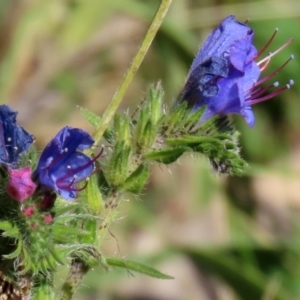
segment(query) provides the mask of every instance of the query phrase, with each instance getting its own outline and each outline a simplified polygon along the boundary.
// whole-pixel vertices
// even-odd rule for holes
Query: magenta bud
[[[31,168],[29,167],[24,167],[26,168],[16,169],[12,169],[8,168],[9,179],[8,183],[6,187],[6,191],[9,196],[15,200],[21,203],[25,200],[32,196],[37,186],[31,179]]]

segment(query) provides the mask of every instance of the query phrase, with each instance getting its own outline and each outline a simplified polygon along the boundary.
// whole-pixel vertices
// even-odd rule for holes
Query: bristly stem
[[[75,291],[77,289],[81,282],[84,276],[88,271],[89,269],[83,261],[78,258],[73,258],[71,266],[67,280],[64,283],[62,287],[60,296],[59,300],[68,300],[72,299]]]
[[[125,94],[134,76],[141,64],[161,24],[173,0],[162,0],[160,5],[146,34],[141,44],[140,45],[136,55],[133,59],[131,63],[124,76],[122,81],[112,99],[108,107],[104,113],[101,121],[95,131],[93,135],[95,142],[94,146],[98,144],[109,123],[113,117]]]
[[[145,56],[161,24],[173,0],[161,0],[161,3],[147,32],[137,52],[125,74],[123,79],[112,99],[93,135],[95,141],[94,145],[98,144],[113,117],[127,90],[133,78]],[[60,299],[63,300],[72,300],[76,289],[80,284],[85,274],[89,271],[90,267],[88,264],[75,254],[69,271],[69,275],[61,290]],[[104,227],[107,227],[106,222],[110,223],[115,211],[114,209],[108,209],[107,216],[104,221]],[[103,227],[101,234],[97,237],[102,238],[105,234],[106,230]],[[96,247],[99,248],[99,241],[94,241]]]

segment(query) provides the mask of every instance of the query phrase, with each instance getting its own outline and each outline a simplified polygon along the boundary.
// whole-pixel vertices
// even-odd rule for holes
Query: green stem
[[[134,76],[141,64],[164,18],[173,0],[162,0],[160,5],[148,30],[140,46],[136,55],[133,59],[130,66],[126,72],[121,83],[118,88],[111,101],[107,109],[104,113],[101,121],[95,131],[93,135],[95,141],[95,145],[97,145],[102,137],[102,136],[109,124],[122,100],[124,95],[128,88]]]
[[[61,293],[59,299],[62,300],[68,300],[72,299],[75,292],[75,291],[81,283],[82,280],[85,274],[89,271],[89,267],[81,260],[78,258],[74,258],[72,261],[71,267],[69,271],[69,274],[67,279],[64,283],[62,287]]]
[[[169,8],[171,4],[172,0],[162,0],[160,5],[148,30],[140,46],[136,55],[133,59],[130,66],[126,72],[123,79],[102,118],[93,135],[95,142],[94,146],[98,144],[115,113],[127,89],[139,67],[153,40]],[[62,287],[60,297],[61,300],[72,300],[76,289],[80,284],[84,276],[89,270],[90,266],[83,261],[78,257],[74,257],[69,273],[69,275]],[[114,201],[116,196],[110,196],[108,200],[114,205],[110,207],[109,203],[106,207],[97,207],[97,210],[101,211],[101,216],[105,215],[102,224],[104,227],[98,237],[101,242],[107,230],[106,227],[113,219],[116,212],[116,207]]]

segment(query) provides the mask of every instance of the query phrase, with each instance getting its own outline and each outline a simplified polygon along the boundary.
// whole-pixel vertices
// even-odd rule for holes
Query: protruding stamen
[[[57,179],[56,182],[57,186],[62,188],[63,189],[68,189],[73,190],[72,187],[73,185],[85,180],[85,178],[81,179],[78,180],[78,177],[76,173],[78,173],[85,169],[89,167],[96,162],[98,158],[100,158],[104,150],[103,147],[100,152],[91,160],[87,163],[74,169],[70,170],[70,172],[68,172],[63,176]],[[73,181],[72,179],[71,183],[66,186],[63,183],[71,176],[73,176]],[[94,174],[95,171],[93,171],[91,175]]]
[[[289,80],[289,84],[290,86],[294,85],[294,80],[292,79]]]
[[[288,84],[287,84],[283,87],[263,97],[254,99],[252,98],[254,100],[246,100],[248,106],[249,105],[253,105],[270,99],[280,94],[285,90],[290,88],[294,83],[293,79],[292,81],[291,79]]]
[[[271,85],[268,86],[264,88],[259,88],[255,90],[252,92],[251,93],[251,99],[256,99],[264,94],[270,89],[274,87],[278,87],[279,86],[279,82],[277,82],[279,81],[275,82]]]
[[[293,59],[294,59],[294,55],[291,55],[289,59],[286,62],[273,72],[269,74],[260,80],[254,85],[257,86],[270,79],[273,77],[283,69],[288,63],[290,61]]]
[[[275,30],[273,34],[269,40],[265,45],[257,54],[255,58],[255,59],[259,57],[269,46],[273,40],[278,31],[278,28],[275,28]]]
[[[293,42],[293,38],[290,39],[284,44],[275,51],[271,53],[266,57],[257,63],[258,67],[259,66],[265,62],[265,61],[270,59],[271,58],[286,47]]]

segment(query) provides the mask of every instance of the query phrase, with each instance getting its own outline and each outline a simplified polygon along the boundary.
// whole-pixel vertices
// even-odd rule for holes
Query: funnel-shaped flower
[[[246,24],[236,21],[232,15],[223,20],[217,29],[212,32],[198,52],[189,72],[186,83],[180,95],[180,101],[186,101],[196,109],[206,104],[205,110],[201,118],[200,123],[204,122],[215,115],[238,114],[242,115],[251,128],[255,122],[255,118],[251,108],[253,104],[267,100],[278,94],[290,86],[288,85],[270,94],[266,95],[268,89],[279,84],[276,83],[266,89],[258,87],[263,82],[273,77],[287,62],[280,68],[260,81],[258,80],[262,70],[265,69],[272,56],[292,41],[290,40],[279,49],[260,62],[255,61],[260,54],[265,50],[275,36],[275,33],[263,49],[259,54],[253,44],[254,31]]]
[[[57,134],[46,147],[42,153],[36,170],[34,171],[32,176],[34,181],[38,184],[40,189],[44,190],[46,193],[53,190],[57,192],[62,197],[68,200],[70,200],[76,197],[76,193],[84,188],[77,188],[77,184],[87,179],[93,173],[95,166],[95,161],[97,158],[92,159],[80,151],[90,148],[93,145],[94,141],[88,133],[78,128],[64,127]]]
[[[10,107],[6,105],[0,105],[0,164],[8,166],[13,166],[18,162],[19,156],[29,148],[34,141],[34,137],[26,131],[20,126],[16,124],[16,120],[17,112],[12,111]]]

